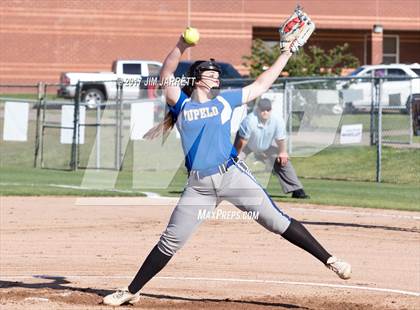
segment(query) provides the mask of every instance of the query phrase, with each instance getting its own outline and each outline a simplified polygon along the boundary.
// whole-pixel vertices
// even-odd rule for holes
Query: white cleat
[[[326,266],[331,270],[335,272],[340,278],[345,280],[350,279],[352,270],[350,264],[344,261],[340,260],[336,257],[333,256],[328,259]]]
[[[133,294],[128,291],[128,288],[122,288],[124,289],[120,289],[113,293],[108,295],[103,298],[103,304],[114,306],[119,306],[123,304],[129,302],[127,303],[133,304],[139,301],[140,297],[140,293]]]

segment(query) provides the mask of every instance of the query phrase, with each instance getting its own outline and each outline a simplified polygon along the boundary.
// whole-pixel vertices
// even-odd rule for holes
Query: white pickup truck
[[[344,94],[347,90],[358,94],[350,100],[343,100],[348,109],[360,109],[366,107],[370,107],[372,99],[372,85],[371,80],[358,78],[361,77],[383,77],[381,96],[381,104],[385,107],[407,108],[412,99],[420,95],[420,64],[416,63],[412,64],[393,64],[367,65],[360,67],[348,75],[355,78],[338,84],[339,88]]]
[[[70,98],[74,98],[76,90],[76,86],[78,82],[82,82],[81,87],[81,96],[82,102],[85,102],[88,107],[92,108],[108,100],[112,100],[116,99],[117,89],[117,80],[120,79],[123,81],[123,99],[135,99],[140,97],[142,92],[146,88],[144,83],[147,77],[157,77],[163,64],[155,61],[121,60],[113,61],[112,72],[81,73],[73,72],[62,73],[60,77],[60,87],[57,93],[59,97]]]

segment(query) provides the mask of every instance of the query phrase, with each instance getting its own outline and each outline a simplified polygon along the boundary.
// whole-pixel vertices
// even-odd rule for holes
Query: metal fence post
[[[377,133],[377,144],[376,172],[376,182],[380,183],[382,178],[382,106],[381,101],[382,85],[383,81],[381,77],[377,86],[377,102],[378,112]]]
[[[46,103],[44,100],[42,107],[42,113],[41,120],[42,118],[41,124],[42,122],[41,128],[41,132],[40,147],[41,151],[40,160],[40,164],[41,168],[44,168],[44,139],[45,131],[46,113]],[[47,91],[47,85],[45,85],[45,94]]]
[[[284,96],[283,101],[284,109],[286,109],[287,113],[287,119],[286,123],[288,124],[287,127],[288,134],[287,145],[287,150],[290,155],[292,152],[292,141],[293,121],[293,116],[291,97],[290,93],[291,91],[288,83],[285,79],[284,86]]]
[[[118,79],[117,82],[117,88],[116,105],[115,110],[116,108],[116,115],[115,113],[116,121],[116,135],[115,142],[116,140],[115,151],[115,169],[117,170],[121,170],[122,166],[121,161],[122,156],[121,152],[122,136],[122,89],[123,85],[122,80]]]
[[[101,156],[101,105],[97,104],[96,109],[96,169],[100,169],[101,164],[100,160]]]
[[[123,166],[124,152],[123,154],[122,149],[124,134],[123,127],[124,129],[124,103],[123,99],[124,89],[124,85],[123,80],[120,80],[121,87],[120,98],[120,106],[119,104],[120,110],[120,123],[119,134],[120,132],[119,141],[119,151],[120,157],[119,166],[119,170],[121,171],[123,170]]]
[[[46,86],[43,82],[39,82],[38,85],[38,98],[36,116],[36,120],[35,139],[34,156],[34,160],[33,167],[35,168],[37,167],[39,150],[40,146],[40,135],[41,107],[44,103],[46,92]]]
[[[71,155],[70,166],[71,170],[77,170],[78,163],[77,156],[78,152],[77,147],[78,142],[79,120],[79,112],[81,89],[81,82],[79,81],[77,82],[74,103],[74,108],[73,129],[73,133],[71,149]]]
[[[371,87],[371,100],[370,119],[370,145],[372,146],[376,144],[375,133],[376,132],[375,127],[375,116],[376,102],[377,91],[376,86],[377,82],[375,78],[374,77],[374,70],[372,70]]]
[[[411,145],[413,142],[414,127],[413,126],[413,115],[412,106],[414,101],[413,92],[413,83],[415,82],[413,78],[411,78],[410,81],[410,91],[409,100],[407,104],[407,112],[409,116],[409,144]]]

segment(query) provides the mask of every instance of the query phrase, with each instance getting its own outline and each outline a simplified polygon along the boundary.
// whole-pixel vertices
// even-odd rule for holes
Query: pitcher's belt
[[[235,158],[230,158],[224,163],[218,166],[207,169],[201,170],[192,170],[188,173],[191,175],[191,174],[197,177],[198,178],[202,178],[218,173],[223,174],[227,172],[229,168],[237,162],[238,162],[238,157],[233,157]]]

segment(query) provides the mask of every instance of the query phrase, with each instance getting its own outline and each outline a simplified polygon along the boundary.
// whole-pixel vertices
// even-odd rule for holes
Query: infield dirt
[[[352,280],[343,281],[308,254],[276,235],[266,231],[252,220],[229,220],[215,219],[205,221],[178,254],[173,258],[165,269],[143,289],[143,296],[138,304],[124,308],[167,309],[409,309],[420,309],[420,212],[407,212],[291,204],[279,203],[280,207],[290,215],[303,222],[306,226],[332,254],[344,258],[353,264]],[[26,197],[1,197],[0,258],[0,309],[112,309],[100,304],[102,296],[128,284],[164,229],[177,199],[122,198]],[[233,206],[225,204],[218,207],[227,210],[236,210]]]

